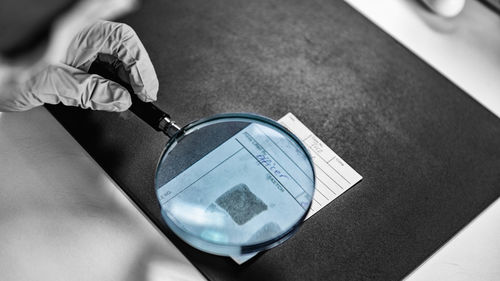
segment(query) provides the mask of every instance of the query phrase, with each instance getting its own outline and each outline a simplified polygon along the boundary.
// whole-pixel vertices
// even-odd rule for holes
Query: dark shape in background
[[[0,3],[0,31],[2,34],[0,37],[0,54],[8,59],[17,59],[20,57],[36,51],[42,52],[48,41],[52,25],[59,15],[63,14],[71,8],[77,1],[75,0],[43,0],[39,1],[27,0],[2,0]]]

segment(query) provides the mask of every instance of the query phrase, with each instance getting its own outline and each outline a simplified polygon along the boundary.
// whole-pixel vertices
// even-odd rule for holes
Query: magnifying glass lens
[[[196,248],[211,253],[221,255],[238,255],[264,250],[281,243],[293,234],[304,218],[310,206],[314,189],[314,171],[310,156],[298,139],[274,121],[256,115],[240,114],[225,114],[202,120],[187,126],[171,139],[161,157],[157,170],[155,186],[163,217],[168,226],[182,239]]]

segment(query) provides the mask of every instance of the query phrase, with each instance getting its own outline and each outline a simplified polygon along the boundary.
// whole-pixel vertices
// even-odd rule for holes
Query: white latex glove
[[[9,65],[0,61],[0,111],[23,111],[47,103],[53,104],[60,103],[98,110],[115,111],[125,111],[131,104],[130,96],[126,89],[114,82],[103,78],[97,75],[91,75],[86,72],[99,53],[107,54],[117,58],[122,61],[133,89],[142,101],[155,101],[158,89],[158,81],[153,67],[148,55],[136,34],[130,27],[124,24],[105,21],[98,21],[85,27],[68,41],[67,38],[79,23],[87,22],[90,15],[86,14],[76,20],[70,15],[60,20],[66,27],[58,30],[53,34],[51,45],[43,58],[33,66]]]

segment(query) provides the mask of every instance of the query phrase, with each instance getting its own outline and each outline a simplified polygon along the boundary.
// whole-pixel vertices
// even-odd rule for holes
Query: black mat
[[[237,111],[256,112],[276,119],[291,111],[363,176],[364,180],[307,221],[297,235],[283,245],[261,255],[247,264],[239,266],[229,259],[201,253],[180,241],[163,224],[153,190],[153,176],[157,158],[167,140],[131,115],[94,112],[62,107],[48,107],[54,115],[199,269],[212,280],[398,280],[413,270],[500,195],[500,120],[342,1],[257,0],[169,1],[145,1],[141,10],[123,20],[135,29],[145,44],[156,67],[160,82],[159,106],[169,112],[180,124],[215,113]]]

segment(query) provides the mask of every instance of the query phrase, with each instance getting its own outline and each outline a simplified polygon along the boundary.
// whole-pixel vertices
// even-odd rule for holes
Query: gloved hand
[[[131,99],[128,91],[119,84],[96,75],[92,75],[87,72],[92,62],[97,58],[116,58],[122,62],[129,77],[128,78],[133,89],[140,99],[147,102],[156,100],[158,88],[158,82],[154,68],[144,47],[132,28],[124,24],[106,21],[98,21],[86,27],[74,37],[60,62],[54,63],[41,62],[35,67],[26,68],[9,66],[0,62],[0,111],[23,111],[46,103],[53,104],[62,103],[66,105],[109,111],[123,111],[129,108],[131,104]]]

